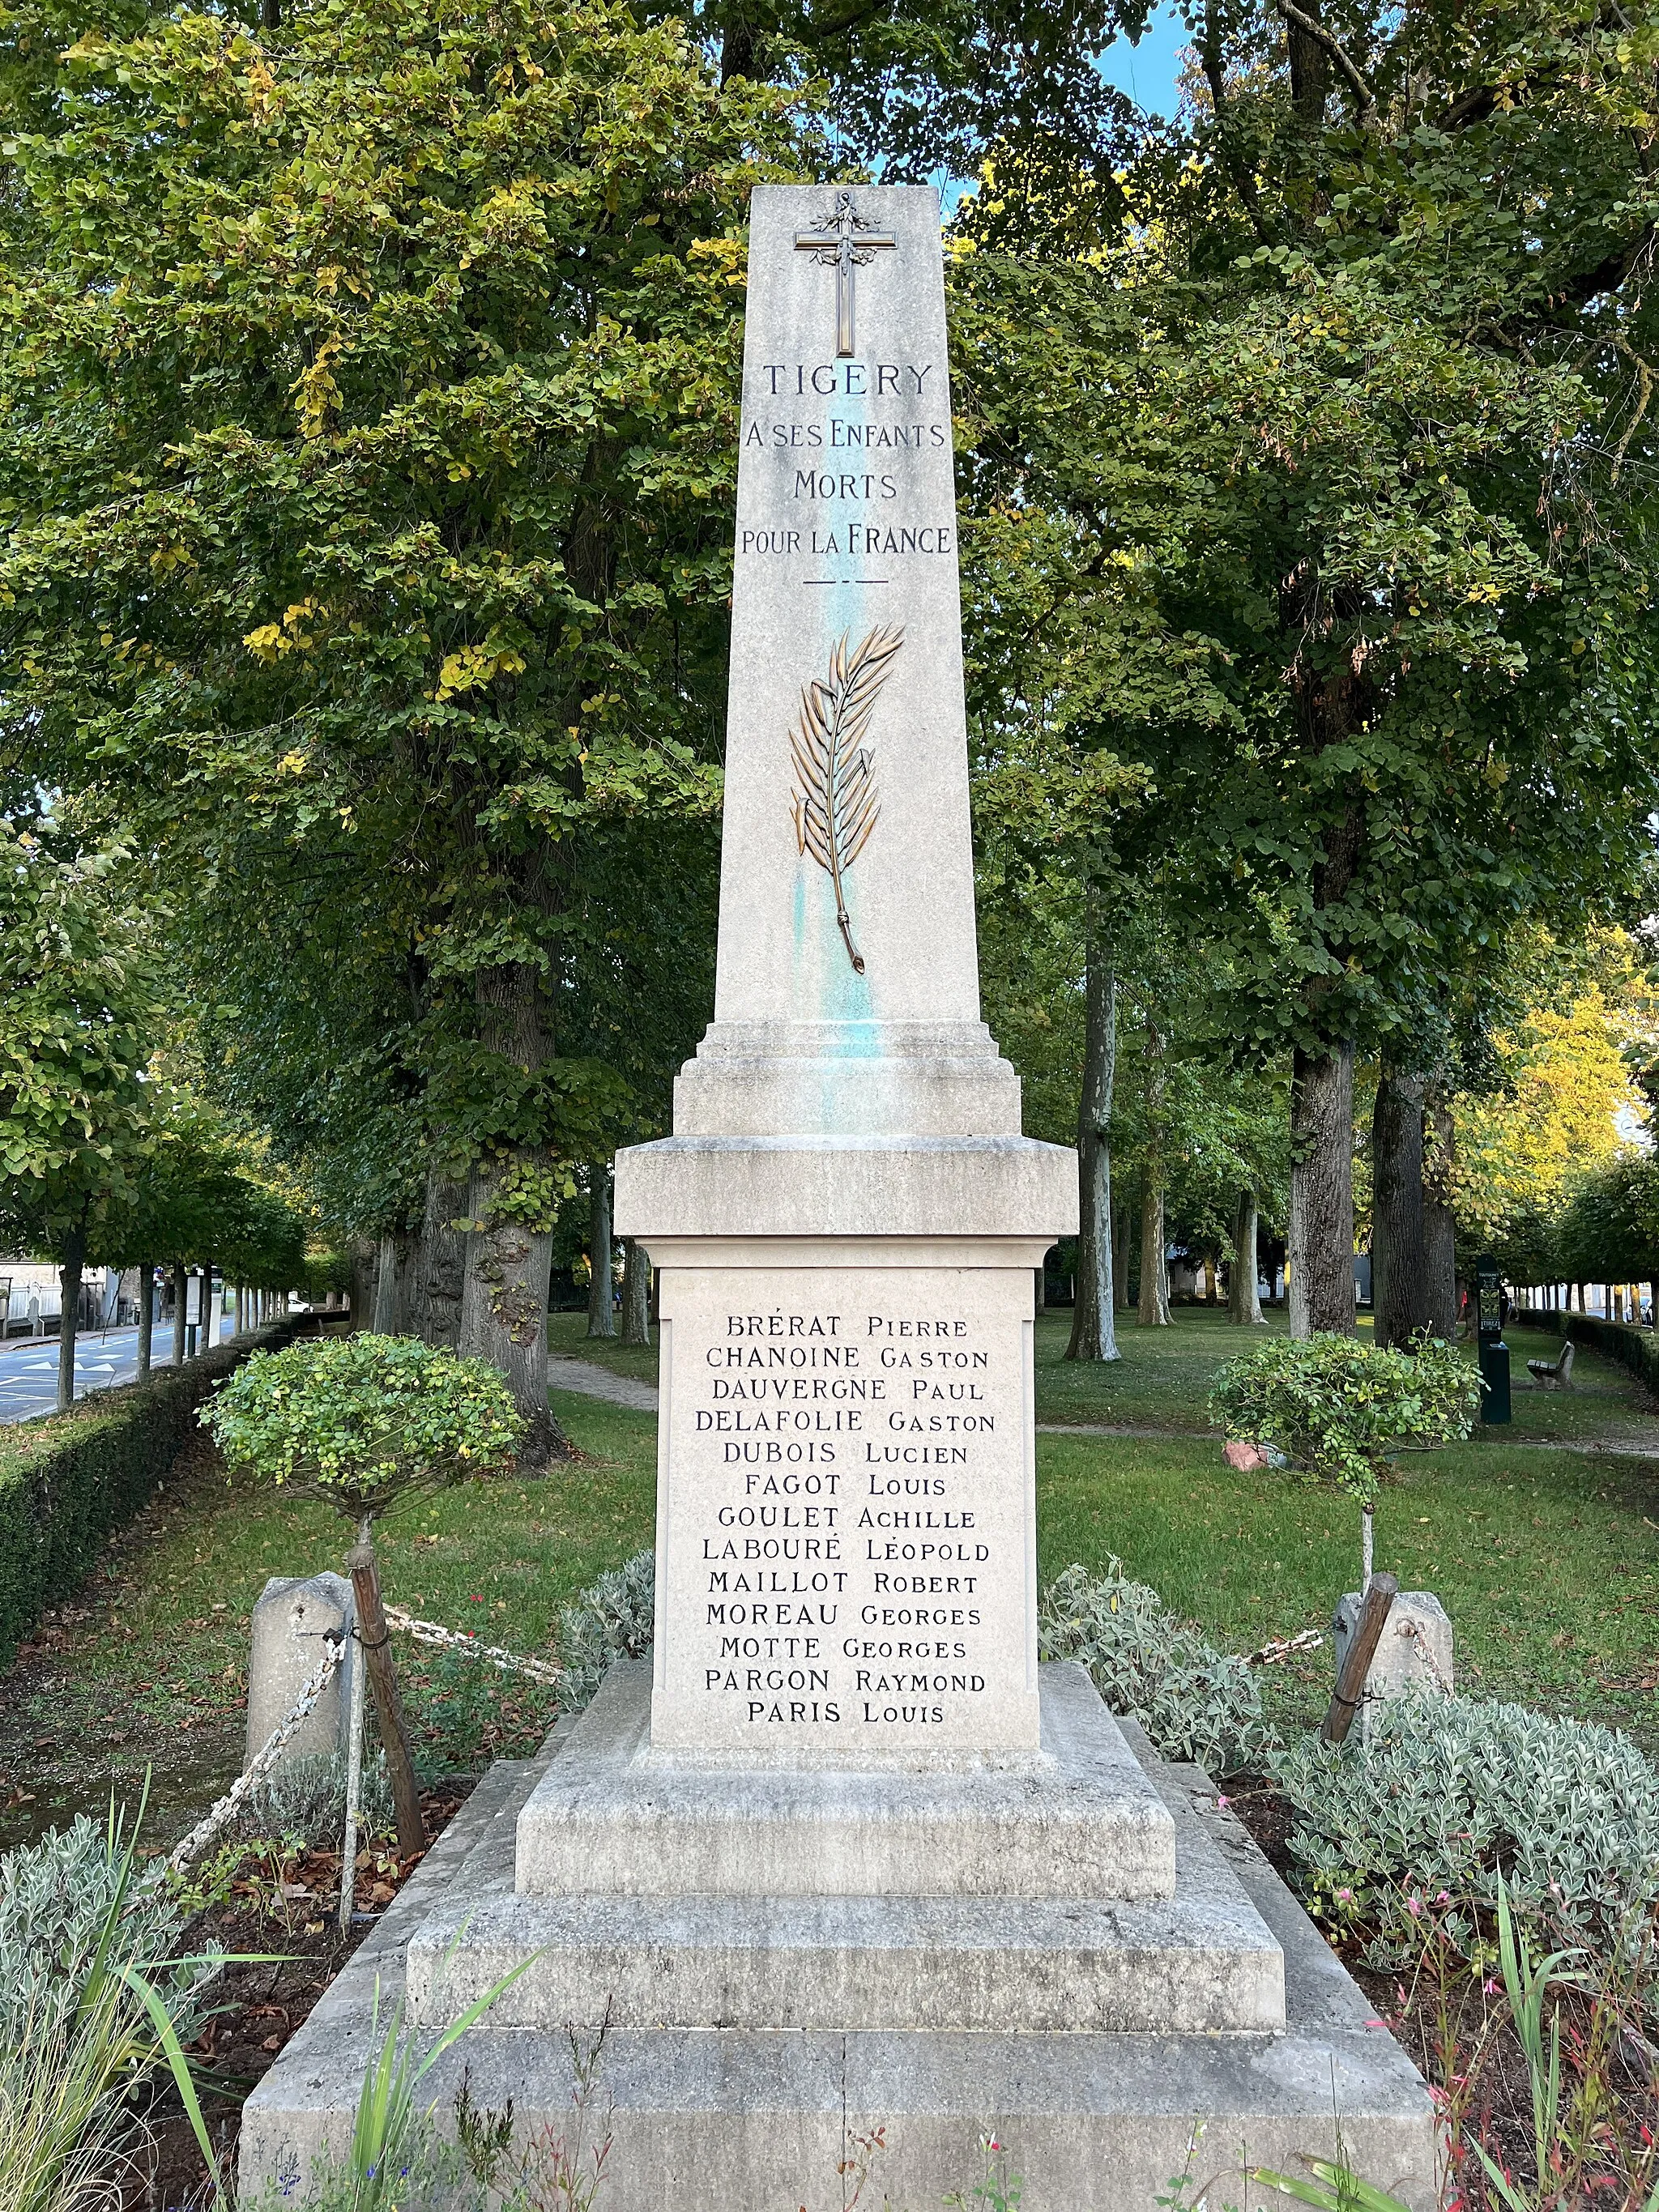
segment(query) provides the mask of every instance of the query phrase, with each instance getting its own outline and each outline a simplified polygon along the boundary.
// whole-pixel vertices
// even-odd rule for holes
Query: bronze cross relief
[[[811,252],[816,263],[836,268],[836,357],[851,357],[854,352],[855,268],[870,264],[877,250],[896,250],[898,241],[893,235],[878,231],[856,213],[851,190],[838,190],[832,212],[817,218],[815,228],[796,233],[795,250]]]

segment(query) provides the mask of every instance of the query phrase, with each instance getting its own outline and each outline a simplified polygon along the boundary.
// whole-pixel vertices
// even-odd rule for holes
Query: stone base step
[[[767,2212],[848,2203],[868,2169],[860,2202],[921,2207],[981,2182],[987,2158],[1021,2180],[1029,2212],[1149,2212],[1192,2155],[1189,2198],[1254,2209],[1271,2200],[1244,2178],[1249,2166],[1301,2172],[1306,2155],[1331,2156],[1340,2136],[1356,2171],[1422,2212],[1436,2204],[1434,2112],[1421,2078],[1237,1821],[1219,1810],[1200,1770],[1164,1766],[1127,1723],[1123,1735],[1173,1816],[1183,1881],[1196,1851],[1228,1869],[1283,1951],[1286,2027],[1275,2034],[908,2033],[614,2028],[602,2038],[487,2022],[449,2051],[421,2085],[447,2130],[464,2075],[473,2103],[501,2111],[510,2096],[520,2141],[544,2123],[568,2141],[580,2127],[591,2146],[610,2141],[600,2212]],[[250,2202],[267,2186],[295,2197],[324,2153],[347,2146],[364,2076],[405,1988],[412,1942],[436,1913],[511,1903],[516,1819],[547,1761],[495,1766],[372,1936],[331,1986],[243,2109],[240,2175]],[[585,2093],[574,2069],[598,2043],[596,2069]],[[987,2135],[1007,2148],[982,2153]]]
[[[519,1816],[516,1876],[520,1891],[551,1899],[597,1894],[753,1898],[925,1896],[1008,1899],[1170,1898],[1176,1890],[1175,1830],[1169,1814],[1082,1668],[1054,1663],[1039,1669],[1042,1757],[1024,1765],[859,1771],[696,1765],[650,1749],[651,1667],[644,1659],[615,1665]]]
[[[411,1941],[408,1965],[410,2014],[426,2029],[447,2026],[514,1966],[532,1960],[491,2008],[492,2026],[595,2027],[607,2016],[620,2027],[1128,2033],[1159,2029],[1179,2034],[1284,2027],[1283,1954],[1255,1908],[1224,1875],[1200,1898],[1130,1905],[1079,1901],[1005,1902],[977,1899],[501,1899],[443,1910]]]
[[[464,2075],[473,2108],[512,2109],[519,2141],[544,2125],[569,2145],[581,2129],[590,2152],[610,2142],[596,2212],[823,2212],[852,2200],[862,2166],[869,2174],[860,2203],[920,2211],[984,2180],[987,2137],[1002,2146],[989,2162],[1021,2183],[1027,2212],[1151,2212],[1188,2161],[1194,2185],[1187,2201],[1258,2209],[1276,2201],[1247,2171],[1261,2165],[1305,2178],[1307,2157],[1334,2154],[1337,2130],[1355,2171],[1424,2212],[1436,2205],[1433,2117],[1425,2090],[1385,2031],[1207,2037],[899,2033],[799,2034],[718,2031],[611,2031],[598,2047],[595,2083],[585,2100],[567,2034],[483,2028],[447,2054],[421,2085],[447,2132]],[[316,2070],[274,2095],[270,2077],[244,2110],[242,2182],[307,2171],[317,2142],[349,2141],[351,2117],[343,2083]]]

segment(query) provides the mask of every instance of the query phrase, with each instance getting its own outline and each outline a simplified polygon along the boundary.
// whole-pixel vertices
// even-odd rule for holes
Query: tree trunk
[[[1378,1083],[1372,1127],[1373,1218],[1371,1243],[1374,1340],[1378,1348],[1408,1348],[1419,1334],[1431,1328],[1431,1283],[1426,1243],[1424,1128],[1425,1083],[1421,1076],[1394,1073],[1385,1064]]]
[[[720,62],[720,82],[722,88],[737,76],[754,82],[761,73],[761,43],[755,27],[740,9],[733,8],[723,27]]]
[[[410,1270],[409,1327],[428,1345],[453,1349],[459,1344],[465,1259],[465,1231],[455,1224],[466,1219],[469,1194],[466,1183],[448,1179],[434,1168],[428,1173],[422,1226]]]
[[[1304,1340],[1317,1333],[1355,1333],[1352,1188],[1352,1112],[1353,1047],[1346,1042],[1316,1056],[1297,1048],[1292,1071],[1291,1208],[1288,1241],[1290,1334]]]
[[[1149,1173],[1143,1194],[1141,1216],[1140,1272],[1138,1323],[1142,1326],[1171,1326],[1165,1242],[1165,1196],[1161,1183],[1155,1183]]]
[[[358,1644],[375,1701],[380,1736],[394,1800],[400,1858],[407,1860],[424,1850],[426,1841],[406,1725],[390,1648],[390,1638],[384,1613],[370,1518],[361,1522],[358,1540],[345,1561],[352,1581]]]
[[[520,1460],[528,1469],[543,1466],[549,1456],[568,1457],[569,1448],[547,1404],[548,1303],[552,1258],[553,1204],[540,1194],[552,1181],[553,1160],[545,1146],[504,1144],[488,1150],[475,1164],[470,1188],[460,1350],[487,1360],[506,1376],[527,1428]],[[538,976],[527,964],[482,970],[477,980],[482,1040],[486,1048],[532,1073],[543,1066],[551,1052]]]
[[[1127,1311],[1130,1304],[1129,1263],[1132,1207],[1127,1196],[1115,1200],[1112,1237],[1113,1304],[1115,1310]]]
[[[78,1307],[86,1249],[85,1231],[77,1228],[66,1237],[59,1271],[62,1302],[56,1401],[58,1412],[66,1411],[74,1401],[75,1356],[78,1324]]]
[[[1079,1128],[1079,1218],[1073,1326],[1065,1357],[1071,1361],[1111,1362],[1121,1357],[1115,1339],[1109,1133],[1115,1069],[1115,973],[1096,888],[1091,883],[1087,892],[1088,929],[1085,960],[1085,1028],[1084,1067]]]
[[[650,1307],[651,1266],[647,1252],[636,1238],[625,1239],[623,1288],[623,1343],[629,1346],[647,1347],[650,1344]]]
[[[380,1238],[374,1282],[374,1297],[372,1326],[374,1334],[392,1336],[400,1333],[399,1293],[402,1273],[398,1240],[393,1236],[385,1234]]]
[[[1449,1343],[1455,1340],[1458,1321],[1455,1218],[1451,1200],[1451,1177],[1455,1159],[1455,1128],[1451,1111],[1442,1090],[1437,1085],[1429,1090],[1425,1102],[1424,1203],[1425,1269],[1427,1283],[1427,1323],[1433,1335]]]
[[[361,1237],[354,1237],[349,1245],[350,1316],[351,1333],[372,1330],[376,1298],[378,1268],[378,1246]]]
[[[521,1155],[509,1152],[489,1154],[477,1165],[471,1185],[469,1217],[477,1225],[469,1234],[459,1346],[465,1355],[484,1359],[504,1373],[527,1427],[520,1459],[528,1468],[544,1465],[549,1457],[568,1457],[568,1446],[547,1404],[547,1316],[552,1250],[552,1233],[497,1211],[503,1197],[510,1203],[515,1191],[510,1171]]]
[[[1247,1187],[1240,1188],[1237,1202],[1233,1237],[1235,1255],[1229,1286],[1228,1315],[1229,1322],[1238,1325],[1264,1325],[1259,1295],[1258,1238],[1259,1211],[1255,1193]]]
[[[1288,22],[1286,31],[1293,106],[1300,120],[1310,129],[1318,129],[1322,120],[1328,92],[1329,64],[1326,52],[1319,40],[1297,23]],[[1316,21],[1319,18],[1319,0],[1305,0],[1300,13]]]
[[[611,1221],[610,1170],[607,1164],[595,1163],[590,1169],[590,1278],[586,1335],[590,1338],[611,1338],[615,1336],[613,1252]]]
[[[146,1262],[139,1268],[139,1312],[137,1348],[137,1374],[140,1376],[149,1375],[152,1366],[155,1298],[154,1263]]]

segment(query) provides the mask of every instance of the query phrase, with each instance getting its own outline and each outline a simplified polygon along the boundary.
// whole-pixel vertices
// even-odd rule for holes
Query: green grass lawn
[[[1404,1456],[1376,1513],[1376,1565],[1396,1572],[1402,1587],[1432,1589],[1452,1615],[1461,1680],[1471,1691],[1630,1724],[1649,1739],[1659,1736],[1659,1417],[1635,1379],[1612,1363],[1581,1350],[1571,1392],[1547,1392],[1525,1373],[1526,1357],[1554,1356],[1555,1339],[1511,1327],[1513,1423],[1480,1427],[1462,1447]],[[1352,1503],[1288,1474],[1233,1474],[1208,1434],[1204,1403],[1214,1370],[1250,1340],[1217,1310],[1179,1306],[1172,1328],[1145,1331],[1124,1316],[1121,1361],[1102,1368],[1066,1362],[1070,1315],[1041,1316],[1036,1337],[1038,1421],[1146,1426],[1189,1437],[1039,1437],[1039,1543],[1044,1578],[1076,1559],[1093,1566],[1111,1552],[1227,1649],[1246,1650],[1308,1626],[1326,1626],[1336,1596],[1358,1582],[1358,1514]],[[1328,1690],[1328,1659],[1322,1656],[1269,1677],[1310,1717]],[[1618,1445],[1619,1452],[1540,1448],[1550,1439]]]
[[[157,1838],[177,1810],[198,1809],[239,1769],[251,1607],[270,1577],[339,1569],[352,1534],[344,1517],[240,1478],[231,1481],[204,1438],[150,1509],[125,1533],[72,1603],[49,1618],[9,1680],[0,1682],[0,1847],[52,1817],[98,1806],[112,1786],[127,1796],[153,1767]],[[538,1481],[494,1482],[404,1501],[376,1526],[386,1596],[422,1617],[529,1654],[550,1650],[561,1607],[596,1576],[653,1541],[656,1444],[653,1419],[562,1392],[553,1407],[582,1455]],[[434,1766],[472,1765],[532,1747],[545,1733],[551,1700],[520,1679],[434,1654],[399,1636],[394,1646],[420,1753]]]
[[[570,1312],[550,1315],[549,1334],[550,1351],[588,1360],[615,1374],[655,1385],[658,1379],[658,1351],[654,1337],[651,1347],[626,1347],[618,1338],[596,1339],[587,1337],[586,1313]]]
[[[1545,1340],[1515,1331],[1516,1421],[1450,1449],[1406,1457],[1377,1513],[1377,1565],[1441,1596],[1453,1619],[1461,1681],[1471,1691],[1623,1723],[1659,1742],[1659,1418],[1632,1378],[1590,1352],[1580,1355],[1573,1392],[1554,1395],[1528,1387],[1522,1360]],[[178,1802],[202,1802],[204,1774],[235,1771],[250,1607],[269,1576],[337,1567],[350,1537],[340,1517],[224,1474],[205,1443],[0,1687],[0,1842],[6,1840],[5,1802],[55,1790],[66,1808],[178,1756]],[[1206,1428],[1203,1403],[1214,1368],[1250,1340],[1204,1308],[1181,1308],[1170,1330],[1122,1329],[1123,1359],[1103,1370],[1063,1361],[1069,1316],[1044,1316],[1036,1330],[1039,1419],[1152,1428],[1154,1437],[1048,1433],[1038,1436],[1038,1528],[1043,1578],[1077,1559],[1096,1569],[1112,1553],[1223,1646],[1240,1651],[1328,1621],[1336,1597],[1358,1580],[1358,1515],[1352,1503],[1283,1473],[1233,1474]],[[598,1574],[653,1540],[655,1419],[562,1390],[553,1405],[582,1456],[538,1481],[497,1483],[408,1501],[378,1531],[387,1597],[427,1618],[531,1653],[548,1650],[562,1606]],[[398,1640],[413,1717],[434,1763],[471,1763],[532,1742],[546,1721],[546,1699],[507,1679]],[[1264,1677],[1284,1717],[1314,1718],[1328,1692],[1329,1647]],[[585,1339],[583,1316],[555,1316],[553,1346],[642,1380],[654,1379],[655,1353]],[[1620,1443],[1619,1453],[1583,1448],[1600,1437]]]

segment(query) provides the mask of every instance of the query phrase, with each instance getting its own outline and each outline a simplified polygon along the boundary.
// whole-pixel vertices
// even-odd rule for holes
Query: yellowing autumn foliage
[[[1564,1203],[1576,1178],[1632,1148],[1630,1135],[1644,1107],[1620,1048],[1632,1029],[1632,1012],[1594,982],[1565,1008],[1535,1008],[1516,1030],[1492,1040],[1507,1082],[1497,1096],[1460,1096],[1454,1103],[1457,1152],[1453,1178],[1455,1212],[1467,1230],[1492,1243],[1523,1215],[1547,1216]]]

